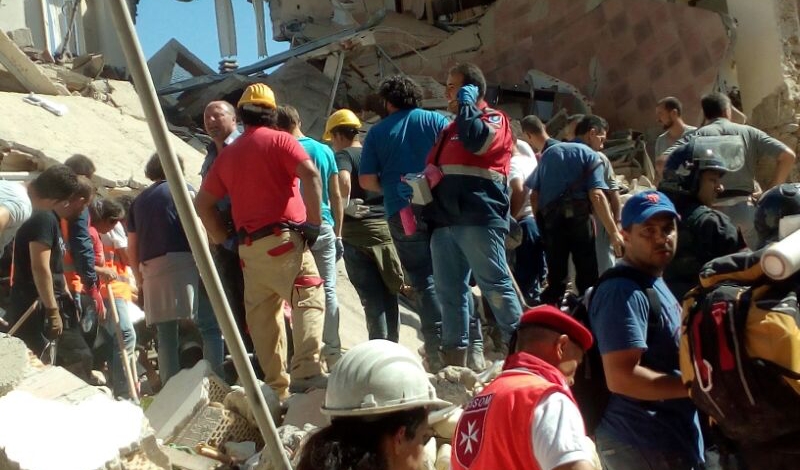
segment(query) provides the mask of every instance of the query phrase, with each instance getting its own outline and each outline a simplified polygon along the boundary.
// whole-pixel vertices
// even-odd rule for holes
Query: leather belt
[[[270,224],[249,233],[245,229],[240,229],[237,235],[240,244],[249,245],[253,242],[271,235],[277,235],[285,231],[296,230],[295,226],[286,222],[280,222],[278,223]]]

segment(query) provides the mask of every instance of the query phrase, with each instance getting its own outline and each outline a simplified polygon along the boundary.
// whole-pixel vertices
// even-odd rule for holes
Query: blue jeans
[[[417,217],[417,231],[409,236],[405,235],[399,213],[392,215],[388,220],[390,232],[400,260],[408,276],[410,284],[419,295],[418,311],[420,319],[425,350],[428,357],[434,357],[438,355],[441,344],[442,310],[434,285],[433,266],[431,254],[431,235],[427,226],[420,216],[421,209],[415,208],[414,212]]]
[[[514,272],[515,278],[527,302],[531,304],[538,303],[542,291],[546,273],[546,268],[544,244],[536,222],[533,216],[527,216],[518,222],[522,229],[523,237],[522,242],[515,252]]]
[[[179,324],[178,320],[172,320],[156,323],[159,375],[162,385],[165,385],[170,378],[179,372],[180,368],[179,337]]]
[[[222,364],[224,360],[224,343],[219,325],[205,287],[201,280],[198,292],[198,304],[197,315],[194,320],[202,337],[203,347],[203,358],[210,363],[213,371],[221,377],[225,376],[222,368]]]
[[[320,275],[324,282],[325,308],[321,354],[323,356],[341,354],[341,342],[339,332],[339,311],[336,290],[337,275],[336,270],[336,237],[332,226],[328,224],[322,224],[320,228],[320,234],[311,250]]]
[[[435,229],[431,241],[431,250],[436,281],[436,289],[442,304],[443,317],[442,330],[442,345],[444,349],[468,347],[469,341],[469,323],[472,313],[470,297],[469,281],[471,273],[495,315],[505,343],[509,341],[522,313],[522,307],[512,284],[505,255],[505,230],[482,226],[449,226]]]
[[[596,446],[604,470],[698,470],[703,468],[703,464],[694,464],[675,452],[669,452],[651,448],[643,449],[618,441],[600,428],[596,435]]]
[[[399,318],[398,295],[390,290],[384,283],[379,267],[371,256],[358,248],[344,241],[344,262],[349,277],[360,298],[365,312],[367,328],[369,339],[385,339],[395,342],[399,342]]]
[[[109,299],[104,299],[106,311],[106,320],[102,324],[102,330],[104,338],[112,345],[110,368],[112,379],[112,386],[114,395],[129,398],[129,391],[123,364],[122,355],[117,341],[115,329],[110,316],[110,303]],[[126,352],[130,358],[134,357],[136,341],[136,336],[135,331],[128,314],[127,301],[120,298],[115,298],[115,304],[119,320],[122,337]],[[131,363],[135,367],[135,360]],[[136,374],[135,368],[132,373]]]
[[[606,270],[614,266],[616,259],[608,232],[598,218],[594,216],[594,223],[596,228],[595,243],[595,250],[597,262],[598,276],[602,275]]]

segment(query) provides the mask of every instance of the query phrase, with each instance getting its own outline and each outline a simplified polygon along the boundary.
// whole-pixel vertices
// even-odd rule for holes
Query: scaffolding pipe
[[[145,59],[125,0],[111,0],[110,4],[114,23],[126,58],[127,64],[137,90],[160,159],[181,220],[220,327],[243,385],[273,466],[279,470],[291,470],[291,466],[284,452],[274,423],[267,410],[267,406],[256,381],[255,374],[244,347],[211,257],[207,241],[196,214],[174,151],[168,137],[167,127]]]

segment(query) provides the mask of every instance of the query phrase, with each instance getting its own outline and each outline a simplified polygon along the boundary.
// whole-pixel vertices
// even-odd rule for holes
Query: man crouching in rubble
[[[34,211],[31,217],[18,230],[14,247],[14,264],[9,312],[12,323],[22,321],[16,334],[39,358],[45,353],[52,342],[58,339],[58,363],[68,367],[75,365],[74,373],[87,380],[92,364],[91,353],[83,338],[74,301],[67,290],[64,275],[64,259],[65,246],[60,229],[59,218],[73,220],[83,212],[91,200],[94,190],[89,180],[78,176],[69,168],[63,165],[55,165],[46,170],[30,183],[28,190]],[[26,319],[20,317],[38,301],[31,316]]]
[[[246,319],[267,384],[283,399],[288,397],[288,392],[304,392],[312,387],[324,388],[327,381],[321,371],[319,359],[325,300],[321,279],[310,250],[319,234],[321,219],[321,178],[309,156],[290,134],[275,130],[277,117],[275,96],[266,84],[256,83],[247,88],[238,104],[238,115],[245,128],[244,133],[220,153],[203,182],[195,202],[198,213],[214,243],[222,243],[232,235],[226,229],[216,208],[217,201],[228,195],[231,201],[233,220],[237,233],[245,286]],[[284,335],[283,300],[292,305],[292,334],[294,349],[289,376],[285,371],[286,345]],[[303,186],[303,196],[299,192],[298,177]]]

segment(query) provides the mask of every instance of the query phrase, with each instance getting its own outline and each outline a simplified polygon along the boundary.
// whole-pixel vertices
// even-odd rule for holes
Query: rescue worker
[[[320,358],[320,345],[324,315],[324,294],[320,277],[310,250],[319,234],[321,219],[321,181],[319,173],[302,146],[289,134],[276,130],[277,113],[274,93],[266,84],[256,83],[247,88],[239,101],[237,112],[246,130],[238,139],[223,149],[202,185],[195,202],[199,215],[214,243],[223,243],[231,234],[223,223],[216,208],[217,201],[229,194],[231,201],[233,219],[239,240],[239,254],[242,261],[248,326],[266,382],[282,400],[287,398],[289,392],[303,392],[313,387],[324,387],[328,378],[321,373]],[[284,301],[291,303],[293,353],[288,375],[285,369],[286,345],[284,334]],[[302,198],[299,189],[299,181],[303,184]]]
[[[559,304],[566,289],[566,280],[568,273],[568,262],[570,253],[576,269],[575,282],[578,294],[582,294],[598,280],[598,274],[592,213],[605,228],[616,256],[621,255],[621,236],[604,191],[609,190],[604,178],[603,161],[592,148],[571,141],[549,146],[541,155],[539,164],[525,185],[531,189],[531,206],[537,220],[544,241],[548,272],[548,285],[541,297],[542,303]]]
[[[32,215],[18,230],[14,246],[13,267],[9,304],[9,317],[12,324],[21,320],[21,316],[38,301],[32,315],[20,325],[16,335],[25,342],[28,348],[47,363],[55,359],[57,365],[62,365],[85,381],[89,380],[92,364],[92,354],[83,337],[75,301],[69,293],[64,276],[64,259],[65,245],[60,229],[60,217],[72,222],[83,213],[92,199],[94,188],[89,180],[76,174],[64,165],[56,165],[47,169],[31,182],[28,189],[34,211]]]
[[[620,186],[616,179],[616,175],[609,159],[602,151],[607,137],[608,127],[607,121],[598,115],[585,115],[575,126],[576,137],[573,142],[585,144],[595,151],[603,162],[603,173],[605,182],[608,187],[604,192],[615,224],[619,224],[621,207],[619,196]],[[599,219],[595,217],[595,248],[597,261],[598,277],[614,265],[616,258],[609,234]]]
[[[675,206],[680,216],[678,223],[678,241],[674,259],[665,269],[663,279],[676,298],[680,300],[694,286],[698,284],[698,275],[703,265],[712,259],[734,253],[743,247],[737,229],[726,215],[712,208],[718,195],[723,190],[721,179],[728,170],[723,160],[713,153],[696,155],[694,144],[689,143],[674,151],[663,171],[663,177],[658,189],[668,196]]]
[[[359,138],[361,122],[350,109],[342,109],[333,113],[327,120],[323,139],[329,141],[335,153],[340,187],[345,206],[342,233],[344,252],[344,263],[349,277],[358,294],[364,309],[369,339],[386,339],[398,343],[400,322],[398,296],[404,285],[403,271],[384,216],[383,198],[381,194],[364,190],[358,180],[361,163],[361,144]]]
[[[132,300],[133,291],[127,273],[127,266],[117,255],[118,249],[109,237],[109,233],[125,218],[125,212],[121,204],[111,199],[95,200],[90,207],[91,230],[95,232],[101,240],[103,265],[95,268],[101,280],[101,294],[106,304],[106,312],[111,308],[110,303],[114,301],[124,347],[130,357],[134,357],[136,342],[136,334],[128,313],[128,305]],[[111,346],[108,359],[112,390],[115,396],[129,399],[129,391],[123,365],[122,355],[115,332],[115,326],[109,315],[100,322],[103,327],[99,333],[103,335],[103,340]],[[113,298],[109,298],[107,286],[111,286]]]
[[[761,249],[769,244],[781,240],[779,227],[782,219],[800,214],[800,183],[784,183],[764,193],[758,203],[754,223],[754,227],[758,235],[759,241],[756,248]]]
[[[350,470],[361,469],[416,470],[424,468],[425,458],[424,445],[434,436],[428,421],[429,413],[448,406],[448,402],[438,399],[424,369],[418,359],[402,346],[385,340],[372,340],[356,346],[345,353],[330,375],[322,412],[331,418],[331,424],[313,432],[301,449],[296,470]]]
[[[424,344],[425,359],[430,371],[436,373],[443,365],[440,357],[442,310],[434,285],[430,246],[431,230],[420,217],[421,209],[410,204],[407,197],[402,197],[398,192],[401,177],[409,173],[419,173],[424,170],[426,158],[438,135],[448,124],[448,119],[435,112],[421,109],[422,91],[414,81],[406,76],[397,75],[386,79],[380,84],[379,95],[384,101],[385,115],[381,121],[371,127],[365,138],[363,145],[359,182],[363,189],[383,194],[386,217],[397,252],[418,300],[417,304]],[[407,234],[402,221],[403,214],[410,215],[416,218],[416,228]]]
[[[569,388],[584,354],[592,346],[592,334],[577,321],[553,306],[543,305],[527,310],[521,318],[501,374],[467,405],[459,420],[452,442],[451,466],[454,470],[499,468],[508,469],[579,470],[599,470],[594,445],[586,434],[581,414]]]
[[[6,248],[12,241],[19,227],[30,217],[32,210],[31,202],[24,185],[14,181],[8,181],[2,180],[0,183],[0,256],[4,252]]]
[[[329,371],[341,356],[341,341],[339,333],[339,309],[336,291],[337,278],[336,263],[344,253],[341,236],[343,215],[337,165],[332,150],[327,146],[303,134],[301,129],[302,125],[298,111],[292,106],[284,105],[278,107],[277,128],[293,135],[308,154],[319,172],[322,184],[322,223],[319,236],[311,249],[319,273],[324,282],[325,302],[325,317],[322,340],[323,344],[321,353]]]
[[[443,178],[431,190],[433,199],[424,209],[424,218],[432,226],[431,249],[436,291],[442,306],[442,351],[446,365],[465,366],[483,362],[483,351],[479,328],[469,328],[470,319],[478,315],[472,305],[469,279],[471,274],[487,300],[500,328],[504,341],[509,340],[522,312],[520,301],[513,286],[505,254],[505,238],[509,230],[509,199],[507,183],[514,141],[508,117],[502,112],[489,108],[485,100],[486,82],[481,70],[473,64],[463,63],[450,68],[446,91],[451,111],[457,112],[455,121],[443,130],[428,157],[427,164],[440,170]],[[407,198],[411,196],[411,187],[404,182],[398,188]]]
[[[90,222],[88,208],[76,217],[68,221],[62,218],[62,233],[67,243],[67,250],[64,254],[65,272],[68,287],[82,310],[82,324],[85,332],[91,328],[90,324],[96,318],[105,316],[105,307],[99,289],[99,281],[95,270],[95,266],[98,255],[95,249],[89,233]],[[95,166],[91,159],[81,154],[75,154],[65,160],[65,165],[73,170],[78,176],[82,176],[91,180],[96,170]]]
[[[625,256],[617,263],[631,268],[642,278],[638,281],[628,276],[609,278],[594,289],[589,307],[589,321],[598,345],[610,397],[595,435],[604,470],[638,470],[646,468],[681,470],[698,470],[704,466],[704,447],[697,412],[680,377],[679,360],[679,333],[681,326],[681,306],[661,277],[675,254],[678,212],[667,196],[657,191],[643,191],[632,196],[621,209]],[[646,285],[660,306],[656,313],[650,314],[650,297],[641,284]]]
[[[667,159],[664,153],[667,149],[674,145],[677,140],[684,137],[697,129],[696,127],[686,124],[682,118],[682,103],[677,98],[669,96],[658,101],[655,111],[658,123],[663,127],[664,132],[659,135],[655,143],[655,158],[656,184],[658,184],[663,176],[664,168]]]
[[[719,197],[715,208],[726,214],[741,232],[745,242],[752,249],[758,242],[758,236],[753,226],[753,220],[755,211],[754,202],[760,195],[761,191],[757,186],[754,178],[758,159],[762,157],[774,158],[776,163],[772,178],[764,189],[769,189],[786,181],[790,174],[796,159],[795,152],[781,142],[762,131],[751,126],[731,122],[732,108],[730,98],[719,92],[702,96],[701,103],[706,124],[691,135],[678,140],[675,145],[664,153],[668,155],[679,146],[696,139],[706,142],[724,143],[729,149],[719,155],[732,170],[727,173],[723,181],[725,190]]]

